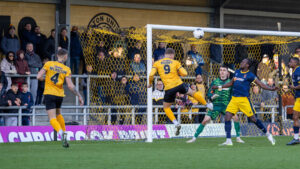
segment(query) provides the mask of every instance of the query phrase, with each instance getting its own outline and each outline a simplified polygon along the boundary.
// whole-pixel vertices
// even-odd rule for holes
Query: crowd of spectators
[[[30,84],[28,87],[26,75],[36,75],[47,61],[55,59],[55,30],[52,29],[48,38],[43,34],[39,26],[34,26],[27,22],[24,27],[19,32],[19,38],[16,34],[16,28],[11,24],[0,41],[0,50],[3,55],[1,62],[0,81],[1,92],[0,95],[0,102],[1,106],[27,106],[27,108],[22,110],[22,113],[31,113],[30,107],[33,105],[39,105],[43,103],[44,82],[39,82],[34,76],[29,78]],[[78,74],[80,60],[81,60],[83,56],[78,31],[77,33],[78,28],[74,26],[71,31],[70,52],[70,60],[73,74]],[[68,43],[69,39],[67,35],[67,29],[63,27],[60,31],[58,42],[59,41],[58,47],[68,49]],[[3,119],[0,115],[0,125],[13,126],[17,125],[17,116],[4,116]],[[22,116],[22,125],[30,125],[30,116]],[[1,110],[2,113],[18,113],[18,109],[12,109],[6,110]],[[19,75],[25,75],[24,77],[15,77]]]

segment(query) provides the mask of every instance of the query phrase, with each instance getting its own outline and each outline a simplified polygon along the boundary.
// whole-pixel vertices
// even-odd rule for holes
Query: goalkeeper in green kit
[[[230,72],[229,74],[228,67],[224,65],[220,67],[219,71],[219,75],[220,77],[213,81],[210,86],[211,86],[207,94],[209,99],[212,101],[213,105],[213,110],[209,110],[207,116],[206,114],[202,122],[197,129],[195,133],[193,138],[187,141],[187,143],[191,143],[195,142],[198,136],[200,135],[204,128],[206,124],[210,122],[211,120],[215,120],[219,115],[221,112],[224,116],[225,114],[225,110],[231,99],[231,87],[229,88],[223,88],[220,92],[217,88],[216,90],[211,89],[212,86],[221,86],[231,81],[229,78]],[[233,116],[234,122],[234,126],[236,131],[236,135],[237,137],[236,141],[240,143],[244,143],[244,142],[240,137],[240,126],[239,119],[237,115]]]

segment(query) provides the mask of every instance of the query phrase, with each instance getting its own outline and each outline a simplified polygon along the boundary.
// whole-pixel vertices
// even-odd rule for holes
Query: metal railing
[[[69,116],[82,116],[82,124],[87,126],[88,122],[88,116],[93,115],[104,115],[108,116],[107,123],[109,125],[111,125],[111,117],[115,115],[117,116],[124,115],[131,115],[131,123],[132,125],[136,124],[136,120],[135,115],[147,115],[146,112],[135,112],[136,109],[147,108],[147,105],[131,106],[133,105],[125,105],[121,106],[61,106],[62,111],[62,115]],[[18,116],[18,126],[22,126],[22,116],[30,116],[32,120],[32,125],[35,126],[36,124],[36,116],[48,116],[47,113],[38,113],[36,110],[45,109],[45,106],[31,106],[31,113],[22,113],[22,110],[28,108],[25,106],[11,106],[9,107],[0,107],[0,110],[18,110],[18,113],[0,113],[0,116]],[[159,120],[157,116],[166,114],[162,111],[158,111],[164,107],[161,105],[153,105],[154,110],[153,112],[154,120],[154,124],[158,124]],[[173,112],[177,117],[179,123],[182,115],[191,115],[189,114],[195,115],[206,114],[206,112],[181,112],[182,108],[178,108],[177,112]],[[262,112],[264,111],[255,112],[258,114],[272,114],[272,122],[274,122],[275,114],[278,114],[279,112],[274,110],[279,107],[275,105],[273,106],[265,106],[265,108],[270,108],[274,109],[270,112]],[[127,112],[120,112],[112,113],[112,109],[121,109],[123,108],[132,109]],[[66,109],[71,109],[82,110],[81,112],[69,113],[64,113],[63,110]],[[95,110],[100,109],[108,109],[103,112],[92,113],[88,111],[93,109]],[[191,109],[197,108],[201,108],[205,109],[205,106],[195,105]],[[243,114],[240,111],[239,114]],[[286,115],[283,115],[284,118]],[[285,113],[286,114],[286,108]]]

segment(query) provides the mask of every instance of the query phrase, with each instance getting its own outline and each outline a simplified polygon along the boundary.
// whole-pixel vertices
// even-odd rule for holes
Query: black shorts
[[[184,83],[180,85],[171,89],[165,91],[164,100],[164,102],[171,103],[175,102],[176,94],[178,92],[182,94],[186,94],[188,92],[189,86],[186,84]]]
[[[46,110],[55,109],[61,108],[61,106],[63,101],[63,97],[56,96],[52,95],[44,95],[44,100],[46,108]]]

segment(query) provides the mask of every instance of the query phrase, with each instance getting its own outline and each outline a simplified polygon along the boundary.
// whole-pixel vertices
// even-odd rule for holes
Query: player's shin
[[[225,126],[226,138],[231,140],[231,130],[232,126],[231,125],[231,121],[225,121]]]
[[[201,134],[205,126],[206,125],[200,124],[195,133],[194,136],[196,138]]]
[[[61,127],[64,132],[66,131],[65,125],[65,121],[62,115],[60,114],[56,116],[57,120]]]
[[[259,119],[257,119],[256,122],[254,122],[257,127],[262,130],[263,133],[267,133],[267,131],[265,127]]]
[[[58,132],[61,137],[62,137],[63,132],[62,128],[56,118],[52,118],[51,120],[50,118],[50,123],[53,128]]]
[[[178,125],[179,124],[175,117],[173,112],[172,112],[171,108],[164,108],[164,110],[167,116],[173,123],[173,124]]]
[[[236,133],[236,137],[240,137],[240,123],[238,122],[234,122],[234,125]]]
[[[297,126],[293,126],[294,134],[294,139],[297,140],[299,139],[299,127]]]

